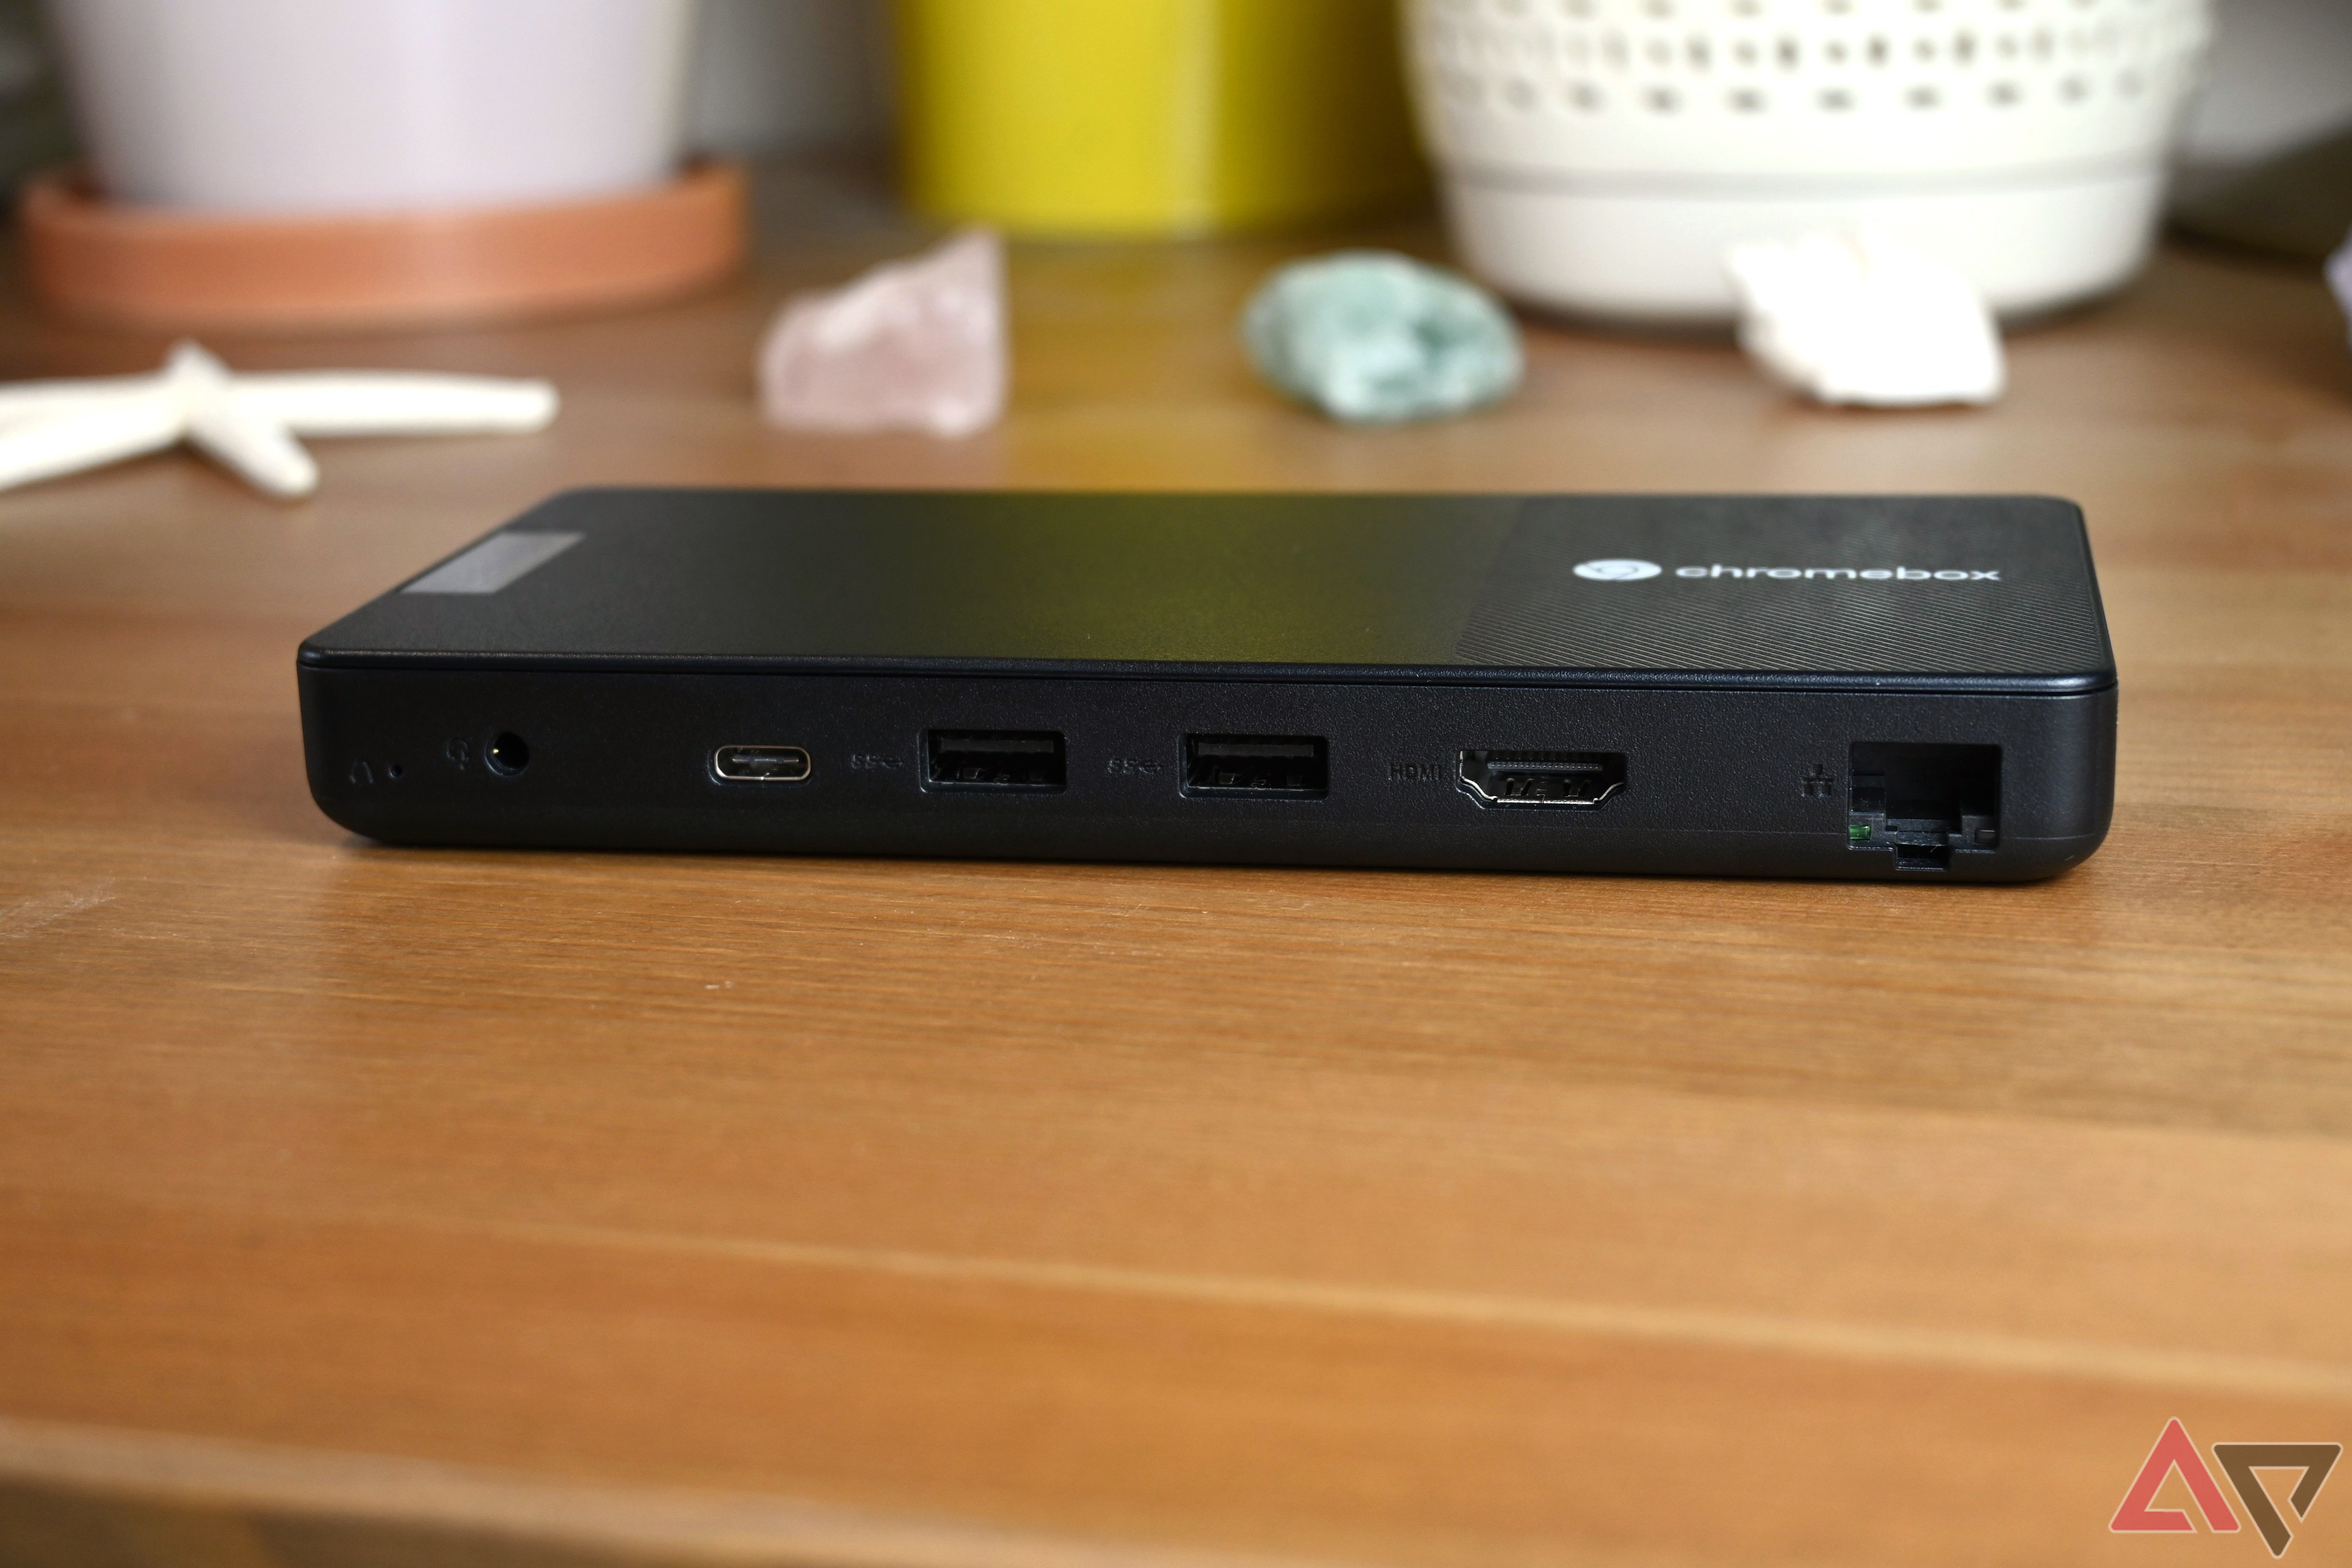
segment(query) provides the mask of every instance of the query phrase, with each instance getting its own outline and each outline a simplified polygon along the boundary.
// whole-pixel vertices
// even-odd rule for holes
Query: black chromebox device
[[[360,835],[397,843],[1173,860],[2014,881],[2047,876],[2087,858],[2106,833],[2112,795],[2116,678],[2080,510],[2057,499],[1978,497],[951,493],[594,489],[561,494],[307,640],[298,665],[310,785],[326,815]]]

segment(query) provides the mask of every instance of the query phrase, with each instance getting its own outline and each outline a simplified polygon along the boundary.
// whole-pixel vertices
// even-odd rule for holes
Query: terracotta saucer
[[[27,182],[19,210],[31,284],[46,305],[81,319],[146,329],[285,331],[416,326],[591,310],[677,294],[724,277],[740,264],[746,246],[746,185],[740,167],[716,162],[690,167],[667,185],[611,197],[557,205],[311,218],[248,217],[110,205],[73,170],[50,171]]]

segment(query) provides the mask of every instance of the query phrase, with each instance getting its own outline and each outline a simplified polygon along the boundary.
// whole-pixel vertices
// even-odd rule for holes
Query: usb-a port
[[[1328,794],[1328,745],[1323,737],[1292,736],[1190,735],[1185,740],[1184,793],[1195,795],[1321,797]]]
[[[1058,792],[1066,788],[1066,770],[1063,734],[1051,731],[930,731],[926,737],[926,787],[947,790]]]

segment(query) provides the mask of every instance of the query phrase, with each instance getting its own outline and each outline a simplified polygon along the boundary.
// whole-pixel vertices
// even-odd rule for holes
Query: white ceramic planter
[[[1723,258],[1730,245],[1874,223],[1963,271],[1998,310],[2014,315],[2054,309],[2120,286],[2144,261],[2158,212],[2166,153],[2189,95],[2207,31],[2207,0],[1410,0],[1407,28],[1416,100],[1465,261],[1504,291],[1535,304],[1626,320],[1727,321],[1737,308]]]
[[[614,194],[666,181],[676,164],[694,0],[48,0],[86,151],[106,194],[115,201],[223,213],[338,215],[555,203]]]

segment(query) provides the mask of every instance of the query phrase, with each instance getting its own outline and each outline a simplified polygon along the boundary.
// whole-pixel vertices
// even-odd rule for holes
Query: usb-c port
[[[711,769],[717,779],[736,783],[786,783],[805,781],[811,774],[813,766],[809,751],[799,746],[732,744],[719,747],[712,756]]]

